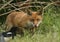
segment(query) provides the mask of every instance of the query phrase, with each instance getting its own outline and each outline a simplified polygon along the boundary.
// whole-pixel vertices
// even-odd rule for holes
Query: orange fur
[[[16,12],[17,11],[11,13],[7,16],[7,19],[6,19],[6,26],[8,26],[6,27],[6,31],[9,31],[11,29],[11,27],[15,26],[15,27],[18,27],[19,28],[18,31],[22,32],[19,29],[23,30],[25,26],[29,27],[29,25],[32,25],[32,32],[34,27],[35,28],[38,27],[42,20],[42,16],[40,12],[31,12],[31,14],[30,13],[26,13],[21,11],[21,12]],[[28,29],[30,29],[28,28]],[[30,14],[30,15],[29,14]],[[30,27],[31,27],[31,26]]]

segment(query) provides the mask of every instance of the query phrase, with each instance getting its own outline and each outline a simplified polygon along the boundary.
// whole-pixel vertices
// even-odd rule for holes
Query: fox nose
[[[37,25],[34,25],[35,28],[37,28]]]

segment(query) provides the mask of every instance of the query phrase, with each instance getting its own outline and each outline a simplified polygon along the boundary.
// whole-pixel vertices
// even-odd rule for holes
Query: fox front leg
[[[35,28],[31,28],[30,30],[31,36],[33,36],[35,32]]]
[[[20,29],[19,27],[17,33],[21,35],[22,38],[24,35],[24,29],[20,27]]]

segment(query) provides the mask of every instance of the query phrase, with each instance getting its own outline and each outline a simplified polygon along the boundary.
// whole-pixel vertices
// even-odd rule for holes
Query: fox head
[[[39,25],[42,21],[42,10],[35,12],[30,11],[32,10],[29,11],[28,9],[28,15],[30,16],[30,20],[29,20],[33,25],[33,27],[38,27]]]

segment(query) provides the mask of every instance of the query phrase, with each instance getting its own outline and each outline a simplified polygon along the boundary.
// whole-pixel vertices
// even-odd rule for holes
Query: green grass
[[[30,38],[27,36],[26,36],[22,38],[20,38],[16,37],[13,41],[14,42],[59,42],[60,41],[59,38],[60,40],[59,36],[60,37],[57,32],[56,34],[54,33],[55,34],[49,33],[46,35],[38,34],[34,34],[34,36]],[[11,41],[10,40],[10,42],[11,42]]]
[[[52,7],[48,7],[45,11],[43,17],[43,21],[40,25],[39,30],[35,32],[35,34],[31,37],[28,35],[27,34],[26,36],[27,32],[24,37],[21,37],[17,35],[15,38],[15,39],[8,41],[11,42],[60,42],[60,8],[59,7],[51,6]],[[0,29],[2,32],[1,28]]]

